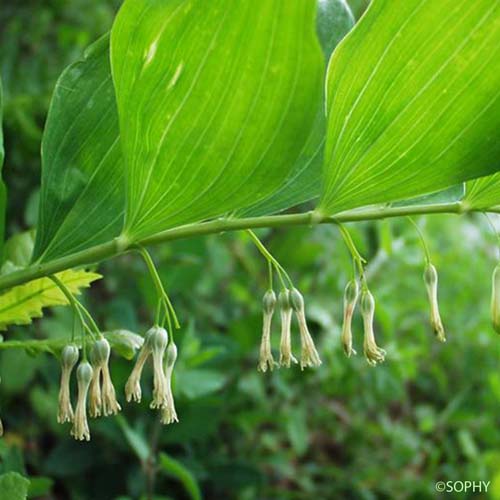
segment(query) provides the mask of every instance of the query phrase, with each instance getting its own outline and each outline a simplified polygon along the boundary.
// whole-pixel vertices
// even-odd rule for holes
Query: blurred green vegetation
[[[66,500],[123,500],[143,498],[153,481],[157,499],[199,498],[199,489],[204,499],[417,499],[436,498],[436,480],[491,481],[488,495],[454,494],[455,498],[500,498],[500,338],[489,325],[490,277],[498,256],[494,238],[484,217],[436,216],[418,220],[426,236],[440,277],[440,303],[449,341],[443,345],[434,339],[428,323],[428,306],[422,278],[423,254],[414,228],[406,219],[353,225],[353,236],[368,264],[369,283],[377,301],[376,324],[379,344],[388,350],[387,363],[372,369],[360,355],[348,361],[343,354],[339,340],[343,289],[352,269],[349,257],[334,226],[259,232],[270,249],[290,273],[306,298],[309,320],[324,363],[319,370],[281,370],[265,375],[256,372],[260,330],[261,298],[267,286],[267,266],[245,234],[228,234],[176,242],[154,249],[153,254],[183,323],[177,338],[180,356],[176,369],[175,393],[180,423],[162,428],[147,405],[151,383],[144,383],[145,395],[142,405],[125,405],[120,417],[91,421],[92,441],[88,444],[74,443],[67,428],[56,423],[59,368],[57,360],[49,356],[31,357],[20,350],[0,353],[1,415],[7,433],[0,441],[0,472],[17,472],[31,479],[31,498]],[[9,189],[9,233],[30,227],[35,223],[40,164],[39,151],[43,122],[55,80],[65,65],[79,56],[86,45],[108,29],[118,2],[100,0],[3,1],[0,11],[0,65],[5,91],[6,177]],[[103,278],[84,297],[103,329],[124,328],[143,333],[151,323],[155,302],[153,287],[140,259],[130,255],[102,265]],[[38,338],[66,336],[72,327],[70,309],[57,308],[28,328],[10,328],[5,338]],[[114,356],[111,370],[120,398],[132,363]],[[362,351],[361,323],[357,317],[354,330],[356,350]]]

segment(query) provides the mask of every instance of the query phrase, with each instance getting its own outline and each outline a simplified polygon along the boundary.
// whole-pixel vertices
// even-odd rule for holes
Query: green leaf
[[[31,355],[35,355],[43,353],[48,353],[59,356],[62,350],[68,344],[68,335],[62,337],[43,339],[11,340],[0,342],[0,350],[13,349],[23,349]],[[144,339],[139,335],[126,330],[119,330],[115,331],[106,331],[102,333],[109,342],[113,351],[126,359],[132,359],[136,351],[142,346]],[[81,348],[81,339],[78,335],[74,340],[75,345]]]
[[[111,60],[119,113],[121,142],[127,167],[127,203],[125,236],[133,240],[178,225],[207,219],[254,204],[276,190],[286,179],[302,150],[314,120],[318,102],[321,98],[323,60],[315,32],[315,2],[311,0],[247,0],[235,4],[226,0],[177,0],[166,2],[151,0],[126,0],[112,27]]]
[[[8,325],[23,325],[31,323],[32,318],[40,318],[43,314],[42,309],[45,307],[67,304],[67,300],[63,293],[54,283],[50,278],[41,278],[23,285],[17,286],[0,296],[0,330],[6,330]],[[83,270],[67,270],[56,275],[66,286],[73,294],[80,294],[80,289],[90,286],[90,283],[102,277],[101,275]]]
[[[410,206],[427,205],[458,202],[462,200],[465,195],[465,183],[461,183],[450,187],[440,191],[397,202],[391,204],[394,206]]]
[[[362,19],[335,51],[329,64],[327,84],[328,126],[325,154],[325,183],[319,210],[330,213],[364,205],[398,200],[427,193],[496,171],[500,168],[500,142],[497,137],[500,123],[500,3],[489,0],[439,0],[407,0],[396,7],[390,0],[374,0]]]
[[[89,47],[82,60],[68,67],[58,80],[51,103],[44,132],[42,147],[42,181],[37,239],[35,247],[34,260],[45,261],[84,249],[112,239],[119,234],[123,221],[124,191],[123,165],[120,147],[118,121],[109,60],[109,34]]]
[[[222,388],[226,381],[227,377],[218,371],[206,369],[188,369],[190,370],[179,371],[178,373],[176,386],[187,398],[192,399],[198,398],[217,391]]]
[[[20,268],[27,267],[30,263],[34,248],[35,230],[30,230],[13,235],[12,237],[8,239],[4,246],[4,260],[3,264],[8,263],[9,265],[8,270],[16,268]],[[1,273],[5,273],[4,268]]]
[[[6,214],[7,194],[6,187],[4,182],[2,178],[2,170],[4,159],[5,154],[4,150],[3,135],[2,120],[3,122],[3,97],[2,82],[0,78],[0,260],[2,259],[3,251],[3,247],[5,232],[5,218]]]
[[[497,206],[500,206],[500,173],[476,179],[467,183],[466,194],[463,201],[467,207],[475,209],[486,209]]]
[[[9,472],[4,474],[0,475],[0,500],[26,500],[30,481],[21,475],[15,472]]]
[[[197,480],[188,468],[180,462],[162,452],[159,456],[159,460],[160,470],[164,471],[170,476],[177,478],[182,484],[192,500],[201,500],[202,498],[201,492]]]
[[[325,101],[324,96],[317,103],[315,120],[303,149],[282,185],[265,199],[242,211],[240,215],[255,216],[279,212],[313,199],[320,196],[324,146],[326,132]],[[317,31],[326,60],[328,61],[335,47],[352,28],[355,22],[351,12],[344,0],[318,0]]]

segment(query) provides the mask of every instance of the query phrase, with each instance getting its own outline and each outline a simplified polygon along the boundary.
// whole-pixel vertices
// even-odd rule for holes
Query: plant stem
[[[95,263],[123,254],[138,245],[147,246],[180,239],[229,231],[242,230],[269,227],[275,228],[292,226],[331,223],[335,224],[423,214],[459,214],[469,211],[459,202],[454,203],[399,207],[378,207],[348,211],[331,216],[327,216],[314,212],[233,219],[219,219],[207,222],[187,225],[165,231],[134,241],[129,241],[121,236],[110,241],[76,253],[45,263],[35,263],[25,269],[0,277],[0,291],[18,285],[68,269]],[[494,207],[488,211],[500,213],[500,207]]]

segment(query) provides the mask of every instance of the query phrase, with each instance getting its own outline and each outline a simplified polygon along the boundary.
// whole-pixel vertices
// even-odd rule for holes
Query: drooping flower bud
[[[301,342],[301,354],[300,365],[302,370],[306,367],[313,367],[321,365],[321,361],[313,340],[308,329],[305,314],[305,307],[303,298],[300,292],[295,287],[290,293],[290,302],[298,320]]]
[[[165,403],[162,409],[161,418],[161,422],[164,424],[170,424],[178,421],[174,401],[172,387],[172,375],[175,362],[177,358],[177,346],[171,341],[168,345],[166,352],[165,381],[165,388],[166,392],[165,397]]]
[[[344,295],[344,303],[342,334],[341,338],[343,347],[345,353],[349,358],[352,354],[356,355],[356,351],[352,348],[352,318],[358,298],[358,282],[354,279],[349,281],[345,288]]]
[[[110,351],[111,351],[109,343],[105,338],[95,341],[94,348],[102,376],[102,409],[104,416],[108,416],[116,414],[122,409],[116,399],[116,393],[111,378],[109,367]]]
[[[73,407],[72,409],[70,394],[70,379],[72,371],[79,358],[78,348],[74,345],[68,345],[63,348],[61,355],[61,374],[57,420],[59,423],[72,422],[74,418]]]
[[[163,369],[163,361],[165,352],[168,342],[168,333],[164,328],[156,327],[155,331],[152,335],[150,341],[153,360],[153,371],[154,375],[153,390],[153,399],[150,405],[151,409],[161,408],[165,406],[166,384],[165,375]]]
[[[500,334],[500,262],[495,268],[492,277],[492,284],[491,307],[491,313],[492,323],[494,328],[496,332]]]
[[[290,301],[290,290],[285,290],[280,292],[278,299],[280,307],[281,327],[280,350],[280,358],[279,360],[280,366],[289,368],[292,363],[297,363],[297,359],[293,356],[291,348],[291,323],[293,311]]]
[[[428,263],[424,271],[424,280],[430,305],[430,317],[431,325],[436,336],[439,341],[444,342],[446,341],[445,332],[440,315],[437,295],[438,283],[438,277],[436,269],[432,263]]]
[[[146,332],[143,344],[140,350],[134,367],[127,381],[125,388],[125,393],[127,402],[134,401],[138,403],[141,401],[142,395],[140,380],[145,363],[152,352],[151,343],[151,337],[156,330],[154,326]]]
[[[276,296],[273,290],[268,290],[263,297],[263,327],[258,368],[259,371],[266,372],[268,368],[271,372],[276,364],[272,355],[271,346],[271,324],[276,302]]]
[[[373,296],[369,290],[366,289],[362,291],[361,298],[361,311],[363,319],[364,331],[364,341],[363,345],[364,351],[364,355],[368,363],[373,366],[384,361],[386,353],[383,349],[379,348],[376,343],[373,327],[374,314],[375,310],[375,301]]]
[[[91,365],[88,362],[84,361],[79,364],[77,371],[78,397],[72,431],[71,429],[71,435],[77,440],[83,440],[90,441],[90,433],[86,414],[87,396],[93,373]]]

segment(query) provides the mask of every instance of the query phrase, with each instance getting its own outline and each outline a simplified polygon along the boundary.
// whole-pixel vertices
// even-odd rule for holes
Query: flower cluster
[[[375,299],[367,287],[365,282],[363,282],[360,301],[360,306],[363,323],[364,336],[363,345],[363,351],[366,361],[373,366],[383,362],[385,359],[386,352],[377,345],[375,337],[374,328]],[[357,282],[354,278],[345,286],[343,307],[344,305],[342,332],[341,338],[344,352],[349,357],[357,352],[352,347],[353,342],[352,335],[352,320],[359,295],[359,287]]]
[[[151,355],[153,362],[153,398],[150,404],[150,408],[160,410],[162,423],[167,424],[178,422],[174,401],[172,389],[172,377],[174,365],[177,358],[177,348],[172,339],[170,339],[166,330],[158,326],[154,326],[146,333],[144,343],[139,353],[134,367],[126,384],[125,391],[127,401],[141,402],[142,392],[140,382],[143,369],[147,360]]]
[[[272,369],[276,366],[290,367],[292,363],[298,363],[292,353],[291,340],[291,331],[292,317],[294,313],[298,323],[300,335],[301,349],[300,365],[302,370],[306,367],[315,367],[321,365],[321,361],[308,328],[306,320],[304,299],[297,288],[281,290],[277,301],[275,293],[270,289],[264,296],[263,303],[263,330],[261,342],[258,370],[265,372]],[[271,348],[271,323],[275,308],[277,302],[279,303],[281,320],[281,332],[279,364],[274,361]]]
[[[90,356],[91,364],[85,358],[80,362],[76,371],[77,387],[78,392],[75,412],[71,404],[70,381],[72,372],[79,359],[79,350],[75,345],[71,344],[64,347],[61,356],[61,379],[57,421],[61,423],[68,422],[72,423],[71,435],[78,440],[90,441],[90,434],[87,417],[87,406],[91,417],[107,416],[117,414],[122,409],[117,401],[109,369],[110,349],[109,342],[102,337],[91,346]]]

